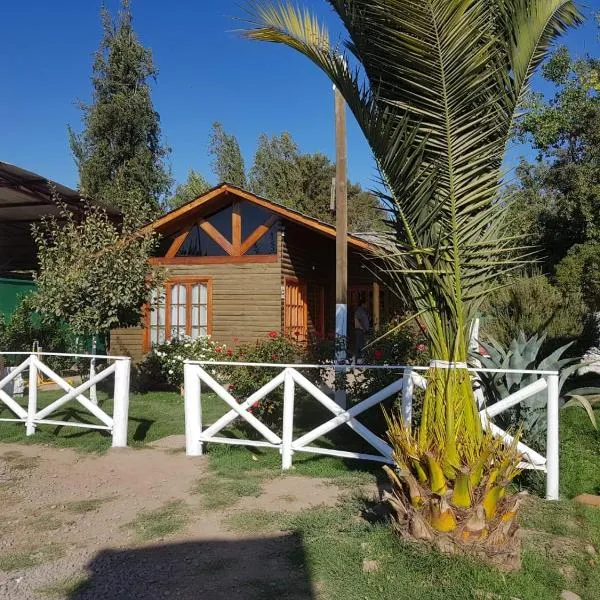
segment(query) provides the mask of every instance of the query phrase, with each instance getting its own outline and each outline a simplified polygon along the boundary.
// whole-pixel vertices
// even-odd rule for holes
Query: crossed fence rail
[[[281,466],[283,470],[291,469],[294,453],[303,452],[393,464],[392,449],[388,443],[370,430],[355,417],[392,396],[400,396],[402,415],[406,422],[411,422],[414,387],[426,388],[427,381],[420,373],[426,371],[429,367],[368,365],[320,365],[201,361],[188,361],[184,365],[186,454],[190,456],[202,455],[204,443],[216,443],[273,448],[281,453]],[[537,393],[547,390],[547,440],[546,457],[521,442],[517,445],[523,456],[522,468],[546,472],[546,498],[552,501],[559,498],[559,383],[557,371],[508,370],[498,369],[468,368],[476,376],[481,373],[506,373],[537,374],[537,380],[489,407],[479,405],[482,424],[509,443],[514,439],[491,420],[496,416]],[[346,372],[353,369],[383,369],[399,372],[398,379],[348,409],[343,408],[297,370],[325,368]],[[240,403],[227,389],[210,375],[205,368],[216,366],[282,369],[276,376]],[[294,437],[294,414],[295,390],[298,386],[333,414],[331,418],[300,437]],[[377,453],[372,454],[315,446],[312,442],[345,424],[361,436]],[[283,423],[281,437],[253,415],[249,409],[279,386],[283,386]],[[230,411],[206,428],[202,427],[202,385],[211,390],[230,407]],[[238,418],[242,419],[263,436],[263,440],[231,438],[217,435]]]
[[[0,418],[2,422],[24,423],[27,436],[34,435],[37,425],[50,425],[102,430],[112,433],[112,447],[127,447],[127,430],[129,399],[130,365],[131,359],[127,357],[58,353],[0,352],[0,356],[23,356],[24,360],[0,379],[0,405],[3,404],[16,416],[12,418]],[[89,379],[74,387],[42,361],[43,357],[49,356],[91,360],[93,365]],[[47,418],[71,400],[76,400],[79,404],[100,421],[102,425],[73,421],[64,421]],[[43,374],[66,393],[43,408],[38,408],[38,397],[39,373]],[[114,375],[113,416],[109,415],[94,401],[96,385]],[[9,384],[25,371],[28,371],[27,410],[5,390]],[[96,373],[95,359],[103,359],[109,362],[108,366]],[[89,390],[92,400],[85,395]]]

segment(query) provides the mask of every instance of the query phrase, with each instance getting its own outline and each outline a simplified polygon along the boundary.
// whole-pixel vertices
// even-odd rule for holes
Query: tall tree
[[[212,132],[209,143],[209,152],[213,158],[211,165],[214,172],[220,182],[227,182],[240,187],[246,187],[246,177],[244,160],[242,156],[238,140],[235,136],[226,133],[221,123],[215,122],[212,127]]]
[[[185,183],[177,185],[174,195],[168,200],[168,208],[172,210],[198,197],[208,190],[211,186],[201,174],[191,168],[188,173],[187,181]]]
[[[521,140],[529,141],[539,153],[535,162],[523,162],[518,170],[519,184],[512,191],[515,197],[513,212],[518,219],[529,223],[527,229],[544,248],[546,267],[551,269],[564,258],[572,245],[600,241],[600,59],[592,57],[574,60],[565,47],[560,47],[542,70],[544,78],[555,87],[555,94],[550,99],[536,93],[529,97],[524,116],[517,126],[517,133]]]
[[[153,106],[149,82],[158,76],[150,50],[141,45],[133,29],[133,19],[129,0],[122,0],[120,12],[114,21],[106,8],[102,9],[103,38],[94,59],[92,76],[93,102],[88,105],[82,103],[80,107],[83,113],[83,130],[79,135],[69,130],[71,147],[79,170],[80,188],[85,195],[119,208],[135,221],[141,223],[156,216],[172,182],[164,161],[170,150],[162,144],[159,117]]]
[[[289,133],[283,132],[280,136],[274,135],[270,137],[263,133],[259,138],[258,145],[249,177],[249,186],[252,192],[274,201],[280,202],[292,208],[302,210],[302,175],[298,161],[300,153],[297,145]]]
[[[499,444],[482,427],[467,368],[470,323],[487,295],[497,286],[500,277],[524,259],[506,233],[504,205],[497,201],[501,180],[500,170],[505,146],[512,131],[514,116],[535,69],[546,56],[554,38],[582,18],[571,0],[329,0],[348,33],[345,52],[331,42],[327,29],[312,12],[289,2],[254,1],[249,5],[251,28],[245,34],[252,39],[281,43],[305,55],[328,76],[344,96],[371,147],[386,186],[380,195],[393,216],[395,230],[389,241],[396,250],[380,254],[390,267],[381,272],[424,323],[434,359],[428,371],[421,421],[416,429],[395,417],[390,420],[389,438],[398,470],[387,469],[394,489],[390,504],[404,533],[420,539],[441,540],[440,547],[459,548],[466,540],[470,551],[497,558],[500,549],[514,556],[516,499],[506,488],[517,473],[521,456],[514,444]]]

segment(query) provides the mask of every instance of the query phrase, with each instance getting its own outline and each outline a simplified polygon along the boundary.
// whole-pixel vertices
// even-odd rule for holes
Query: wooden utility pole
[[[336,155],[335,200],[336,224],[336,362],[345,364],[347,357],[347,321],[348,317],[347,294],[348,263],[347,256],[347,153],[345,103],[342,95],[334,85],[335,121]],[[336,385],[336,400],[341,406],[346,407],[345,371],[342,371],[344,377],[337,378],[341,385]]]

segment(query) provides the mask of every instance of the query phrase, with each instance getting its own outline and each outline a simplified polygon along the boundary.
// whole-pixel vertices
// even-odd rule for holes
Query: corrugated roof
[[[8,163],[0,161],[0,222],[6,221],[15,222],[30,222],[39,220],[44,216],[54,215],[58,213],[57,206],[53,200],[49,186],[53,186],[62,200],[74,210],[80,210],[83,199],[79,192],[35,173]],[[120,211],[106,206],[108,214],[118,215]]]

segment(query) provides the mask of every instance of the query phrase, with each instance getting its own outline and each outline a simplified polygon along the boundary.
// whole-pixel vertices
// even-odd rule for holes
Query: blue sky
[[[164,140],[172,149],[170,162],[175,179],[182,182],[191,166],[213,181],[206,148],[211,125],[216,119],[238,137],[247,163],[251,162],[259,133],[289,131],[304,152],[321,151],[333,157],[332,91],[330,83],[310,62],[284,47],[241,40],[234,30],[240,26],[232,17],[241,15],[242,0],[179,0],[167,3],[163,0],[133,0],[134,24],[142,43],[152,49],[159,76],[152,96],[160,114]],[[67,185],[77,186],[77,173],[67,142],[67,124],[80,129],[80,113],[75,104],[77,100],[89,101],[91,94],[91,63],[102,34],[99,16],[100,0],[30,0],[3,3],[0,25],[0,112],[2,120],[0,139],[0,160],[19,165]],[[374,176],[373,161],[360,132],[349,117],[349,177],[370,187]],[[586,52],[598,55],[599,45],[593,19],[589,18],[585,26],[568,34],[564,40],[576,56]],[[338,26],[324,0],[303,0],[326,18],[335,30]],[[528,148],[514,147],[509,150],[507,165],[513,165]],[[600,0],[588,0],[585,12],[589,17],[600,8]],[[118,0],[106,0],[111,11],[118,7]],[[534,85],[546,92],[550,91],[538,78]]]

